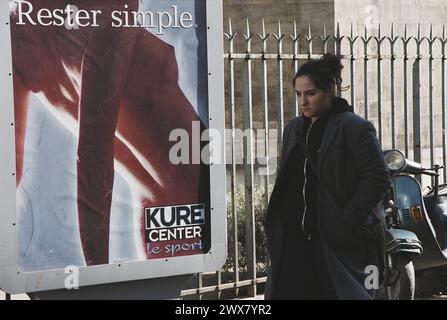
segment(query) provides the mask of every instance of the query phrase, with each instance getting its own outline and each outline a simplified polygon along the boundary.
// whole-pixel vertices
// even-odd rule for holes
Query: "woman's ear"
[[[336,86],[335,83],[332,83],[330,87],[330,91],[332,98],[336,96],[337,94],[336,90]]]
[[[335,84],[331,84],[329,88],[325,90],[325,92],[328,96],[330,99],[331,100],[336,96],[337,92],[336,93],[336,88]]]

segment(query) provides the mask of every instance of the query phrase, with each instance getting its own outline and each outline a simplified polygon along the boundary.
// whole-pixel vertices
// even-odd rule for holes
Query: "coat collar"
[[[319,170],[323,160],[338,130],[343,117],[344,111],[353,112],[352,108],[345,99],[339,98],[335,98],[333,108],[335,108],[335,112],[332,112],[329,117],[327,125],[322,141],[320,148],[317,166]],[[291,139],[289,146],[286,151],[284,162],[287,160],[291,152],[295,147],[298,142],[298,139],[303,136],[304,124],[304,118],[299,116],[296,120],[294,134],[292,134]]]
[[[320,172],[321,164],[326,154],[328,149],[332,142],[335,137],[340,125],[343,115],[343,113],[336,113],[329,118],[325,132],[322,141],[318,158],[318,160],[317,167]]]
[[[320,148],[318,165],[320,165],[322,160],[323,159],[337,132],[343,116],[343,113],[335,113],[330,116],[328,120],[327,126],[322,140]],[[303,136],[304,124],[304,120],[301,116],[297,119],[296,132],[293,136],[291,142],[293,146],[297,143],[299,138]]]

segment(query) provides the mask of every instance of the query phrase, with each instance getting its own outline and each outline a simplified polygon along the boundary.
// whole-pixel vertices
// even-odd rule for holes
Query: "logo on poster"
[[[191,205],[184,205],[161,207],[145,208],[145,223],[147,252],[150,256],[157,257],[162,257],[198,253],[205,247],[202,241],[203,233],[203,229],[205,225],[205,204],[193,204]]]

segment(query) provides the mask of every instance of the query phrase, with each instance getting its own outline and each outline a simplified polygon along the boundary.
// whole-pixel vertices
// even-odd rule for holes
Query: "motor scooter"
[[[391,186],[385,197],[383,204],[382,222],[385,227],[384,246],[384,259],[385,263],[383,284],[386,289],[387,299],[413,299],[415,294],[433,294],[447,286],[447,184],[439,185],[439,170],[443,168],[439,165],[429,169],[423,168],[421,164],[409,160],[398,150],[386,150],[384,154],[385,163],[390,173],[391,181]],[[421,185],[415,176],[427,175],[432,177],[433,185],[422,190]]]

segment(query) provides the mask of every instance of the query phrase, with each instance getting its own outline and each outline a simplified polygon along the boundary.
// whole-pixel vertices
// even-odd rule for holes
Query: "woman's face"
[[[313,123],[320,116],[326,112],[327,112],[331,105],[332,96],[331,89],[327,90],[323,90],[316,87],[314,83],[308,76],[297,77],[295,84],[295,89],[300,112],[307,118],[311,118]]]

